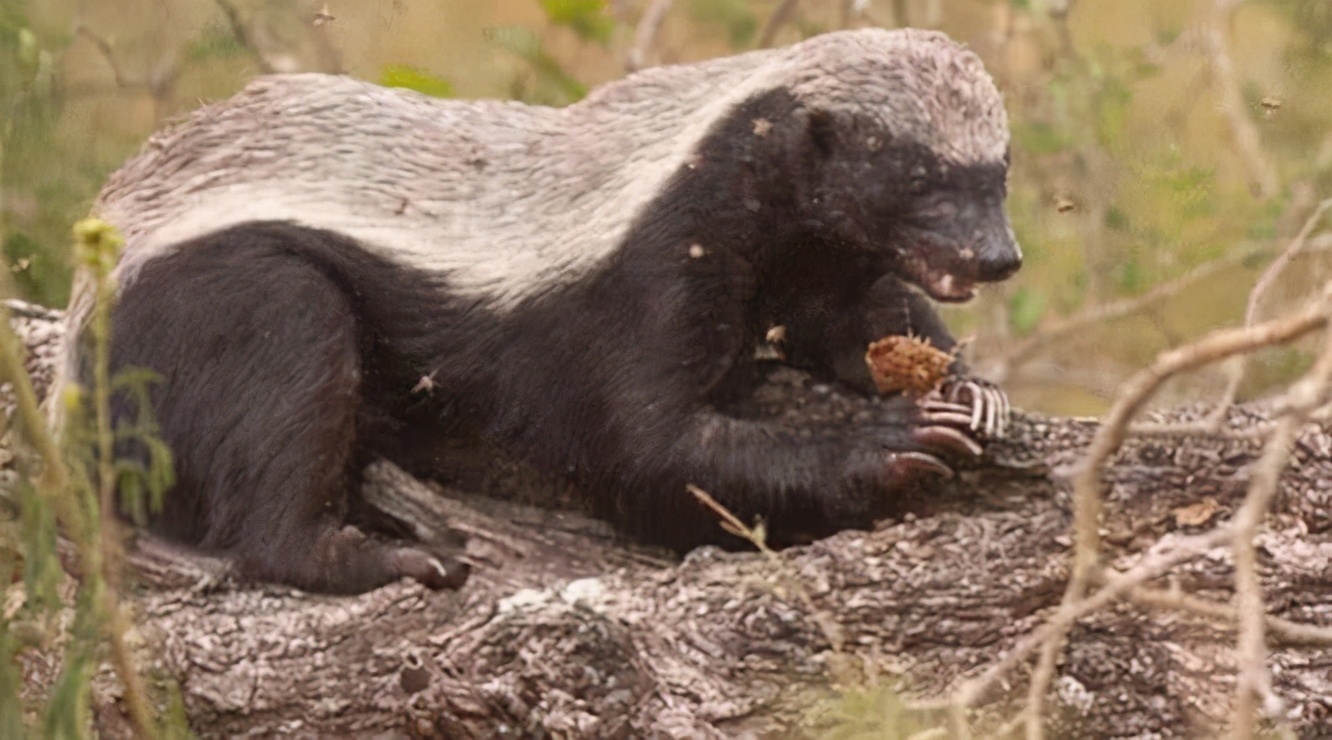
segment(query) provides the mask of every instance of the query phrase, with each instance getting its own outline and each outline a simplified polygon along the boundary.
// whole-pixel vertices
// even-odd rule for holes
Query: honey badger
[[[784,325],[787,362],[872,393],[863,355],[870,340],[909,332],[947,350],[955,344],[927,301],[967,301],[979,282],[1003,280],[1019,268],[1020,254],[1003,210],[1009,134],[1001,98],[976,56],[937,32],[864,30],[818,36],[790,47],[638,72],[562,109],[492,101],[444,101],[339,77],[307,74],[266,77],[156,136],[109,180],[93,210],[124,232],[111,344],[112,368],[146,367],[161,377],[150,396],[162,436],[174,452],[177,482],[151,526],[168,537],[234,556],[244,574],[324,592],[361,592],[407,575],[434,587],[458,585],[462,566],[412,543],[370,536],[349,524],[363,465],[467,428],[581,489],[619,526],[646,540],[683,549],[726,536],[685,490],[696,483],[745,520],[761,515],[775,537],[867,526],[881,502],[950,470],[948,463],[980,454],[973,420],[1003,407],[1002,393],[962,380],[953,381],[951,401],[886,402],[877,420],[797,435],[719,410],[718,394],[732,390],[769,327]],[[87,378],[86,340],[67,345],[66,374]],[[80,286],[69,311],[75,331],[86,323],[91,291]],[[134,413],[123,398],[114,413]]]

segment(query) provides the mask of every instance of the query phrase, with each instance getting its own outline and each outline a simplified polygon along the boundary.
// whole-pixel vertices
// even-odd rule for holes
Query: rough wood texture
[[[446,525],[467,532],[475,575],[461,593],[434,593],[406,581],[354,598],[314,596],[282,588],[232,582],[223,564],[143,541],[135,556],[142,582],[132,593],[146,663],[178,679],[195,730],[206,738],[244,734],[475,737],[702,737],[818,735],[823,728],[811,708],[834,692],[834,676],[878,683],[916,697],[939,697],[957,678],[974,674],[1038,625],[1062,594],[1069,556],[1066,474],[1094,430],[1094,421],[1017,415],[1008,441],[994,445],[984,468],[965,472],[936,495],[902,503],[908,513],[873,532],[849,532],[781,554],[791,568],[780,568],[759,555],[703,549],[678,562],[618,540],[604,525],[577,514],[433,490],[385,464],[375,466],[367,489],[380,506],[415,520],[422,534]],[[1226,624],[1124,604],[1079,623],[1057,680],[1051,722],[1060,735],[1095,737],[1176,737],[1212,735],[1228,714],[1233,688],[1233,632]],[[1131,439],[1108,472],[1106,539],[1110,561],[1124,566],[1174,538],[1215,524],[1239,501],[1260,441],[1222,435]],[[1332,626],[1332,427],[1304,431],[1262,539],[1266,599],[1274,615]],[[1315,737],[1332,723],[1332,650],[1272,643],[1273,677],[1287,717],[1302,736]],[[864,403],[782,369],[748,411],[804,417],[852,413]],[[1175,571],[1169,584],[1222,601],[1230,597],[1230,553],[1221,548]],[[1026,689],[1022,670],[988,703],[984,716],[1008,714]],[[122,731],[109,682],[99,717],[110,735]],[[1265,418],[1261,407],[1233,410],[1229,430],[1248,429]],[[1196,419],[1203,409],[1181,408],[1160,417]],[[29,676],[43,676],[33,656]]]

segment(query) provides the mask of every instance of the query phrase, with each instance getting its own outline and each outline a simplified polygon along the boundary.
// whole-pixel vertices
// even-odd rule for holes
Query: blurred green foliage
[[[549,105],[564,105],[578,100],[585,96],[588,90],[587,86],[572,75],[558,59],[549,53],[538,32],[528,28],[516,26],[507,26],[491,29],[488,33],[488,38],[496,47],[513,55],[527,64],[533,77],[520,74],[515,76],[509,90],[510,97],[527,102]]]
[[[60,44],[43,41],[28,25],[23,5],[0,4],[0,123],[0,248],[22,291],[36,301],[58,305],[67,300],[70,271],[63,249],[53,249],[44,236],[68,230],[72,215],[85,208],[104,173],[91,171],[62,157],[56,133],[62,110],[57,92]],[[13,213],[20,210],[25,216],[21,225],[14,225]]]
[[[845,25],[925,25],[944,29],[980,52],[1006,93],[1013,136],[1009,210],[1028,259],[1022,273],[952,319],[981,336],[1030,336],[1053,318],[1110,301],[1138,296],[1204,263],[1260,245],[1278,247],[1291,237],[1315,202],[1332,190],[1332,2],[1249,0],[1216,18],[1218,4],[1130,0],[1076,3],[1072,14],[1048,13],[1049,3],[1030,0],[880,0],[851,4],[836,0],[805,0],[775,37],[778,44]],[[312,23],[309,2],[234,0],[244,35],[208,0],[0,0],[0,245],[18,293],[43,303],[62,306],[69,296],[68,226],[86,214],[105,176],[155,129],[206,100],[229,94],[262,69],[339,71],[438,97],[505,97],[562,106],[581,99],[593,85],[620,76],[645,3],[557,0],[479,3],[463,0],[408,0],[338,5],[332,21]],[[0,575],[23,584],[23,607],[0,617],[0,737],[20,737],[36,724],[44,737],[84,737],[89,725],[89,678],[102,657],[103,606],[95,586],[80,591],[62,670],[39,705],[21,700],[27,688],[14,656],[48,638],[44,621],[64,606],[55,547],[58,511],[29,475],[18,484],[15,559],[0,557]],[[1240,316],[1252,279],[1268,260],[1256,259],[1155,309],[1150,317],[1090,329],[1042,358],[1059,372],[1009,389],[1019,404],[1071,411],[1096,410],[1047,393],[1070,368],[1105,373],[1104,366],[1135,367],[1169,344]],[[778,3],[773,0],[688,0],[676,4],[649,51],[651,64],[696,59],[751,49]],[[820,723],[830,737],[885,737],[923,730],[891,693],[867,686],[823,707]],[[140,515],[170,482],[170,466],[149,415],[113,434],[156,451],[147,466],[118,462],[112,471]],[[1263,356],[1249,375],[1250,392],[1283,382],[1308,365],[1309,352],[1297,346]],[[1308,259],[1277,295],[1292,301],[1330,273],[1326,252]],[[1202,34],[1216,28],[1232,71],[1223,75]],[[184,727],[180,705],[168,695],[167,733]],[[142,389],[151,377],[116,378],[116,388]],[[1241,128],[1254,135],[1257,152],[1243,152]],[[83,509],[96,530],[96,508],[84,500]],[[1244,106],[1227,110],[1227,91]],[[1269,174],[1276,192],[1262,192]],[[72,461],[85,471],[97,461]]]
[[[691,20],[705,28],[717,28],[723,31],[730,45],[734,48],[739,49],[750,45],[755,38],[759,29],[758,19],[754,11],[745,0],[689,0],[685,9]]]
[[[540,4],[551,24],[558,26],[565,26],[573,30],[579,38],[605,45],[610,42],[616,28],[615,20],[607,12],[605,0],[540,0]]]
[[[57,402],[67,405],[62,438],[58,440],[37,405],[33,389],[25,376],[17,338],[5,321],[0,323],[0,377],[14,386],[17,403],[4,447],[13,457],[5,465],[18,475],[0,501],[0,582],[5,583],[5,608],[0,615],[0,737],[86,738],[96,735],[92,707],[92,676],[108,663],[116,674],[136,735],[150,738],[185,737],[189,734],[178,692],[167,683],[149,691],[130,658],[124,614],[118,602],[120,530],[109,524],[115,504],[142,521],[148,510],[158,508],[173,479],[171,457],[146,402],[151,373],[130,369],[111,377],[109,370],[110,313],[115,291],[110,278],[122,241],[113,227],[93,218],[77,223],[75,256],[89,271],[97,290],[89,328],[95,378],[90,389],[69,384]],[[131,423],[113,429],[110,416],[111,395],[119,392],[138,404],[139,414]],[[71,544],[77,579],[66,575],[56,548],[60,536]],[[114,454],[130,445],[146,450],[147,463],[117,460]]]
[[[430,96],[444,98],[453,97],[453,85],[444,79],[410,66],[391,64],[382,69],[379,80],[379,84],[389,87],[396,87],[410,89]]]
[[[1002,351],[985,338],[1030,335],[1055,318],[1107,301],[1137,296],[1211,259],[1289,238],[1311,202],[1332,192],[1332,48],[1332,16],[1327,3],[1250,0],[1222,12],[1212,3],[1076,3],[1067,15],[1049,10],[1062,4],[1021,0],[801,1],[773,37],[780,44],[846,25],[925,25],[943,29],[980,52],[1006,94],[1014,140],[1009,209],[1028,261],[1016,279],[983,293],[982,304],[949,316],[961,331],[978,335],[977,353]],[[68,298],[69,262],[62,235],[86,211],[105,176],[164,121],[238,88],[263,68],[344,72],[439,97],[507,97],[538,104],[565,105],[580,99],[595,85],[620,76],[647,1],[529,0],[483,3],[443,0],[338,5],[329,21],[312,24],[312,3],[299,0],[228,0],[238,11],[232,20],[211,0],[104,0],[94,5],[67,0],[0,0],[0,241],[22,295],[57,306]],[[1054,346],[1046,360],[1062,365],[1105,354],[1129,367],[1181,338],[1237,318],[1258,264],[1220,276],[1206,305],[1167,300],[1149,323],[1130,318],[1099,330],[1093,346]],[[683,61],[751,49],[779,3],[774,0],[687,0],[674,3],[648,51],[648,63]],[[1231,72],[1221,75],[1203,34],[1218,28]],[[1255,133],[1258,165],[1237,144],[1237,119]],[[1059,402],[1015,384],[1012,392],[1028,404],[1060,409]],[[1227,110],[1227,88],[1233,88],[1244,110]]]
[[[924,733],[947,731],[945,718],[923,718],[920,713],[910,711],[895,692],[883,685],[867,684],[849,688],[834,697],[815,704],[806,719],[811,735],[828,740],[906,740]]]

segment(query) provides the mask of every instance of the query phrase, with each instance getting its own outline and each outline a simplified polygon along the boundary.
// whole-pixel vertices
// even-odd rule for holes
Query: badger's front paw
[[[968,417],[968,429],[989,439],[1002,439],[1006,434],[1011,408],[1007,395],[1004,391],[989,381],[971,377],[954,376],[945,379],[939,390],[927,395],[922,401],[938,401],[963,407]]]
[[[972,405],[948,401],[941,397],[926,397],[918,400],[902,397],[891,403],[882,422],[861,430],[844,469],[844,487],[859,489],[874,489],[891,492],[924,479],[952,477],[954,464],[971,462],[979,458],[984,449],[974,436]]]

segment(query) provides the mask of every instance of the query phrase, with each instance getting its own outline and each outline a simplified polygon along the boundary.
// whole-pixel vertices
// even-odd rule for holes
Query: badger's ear
[[[836,129],[833,114],[826,110],[815,108],[805,108],[803,111],[807,136],[815,151],[825,159],[833,153],[836,136]]]

